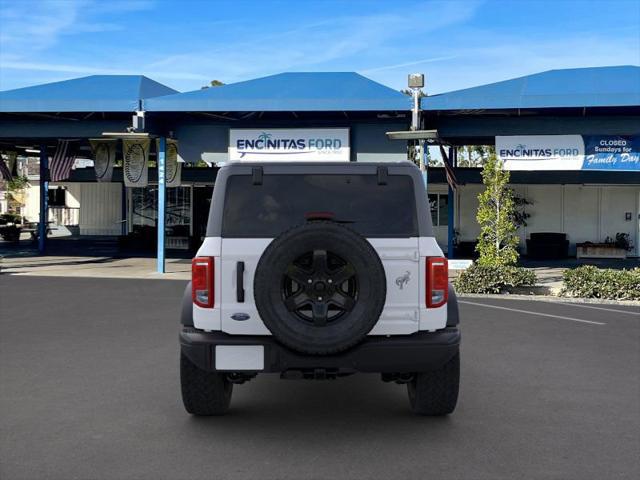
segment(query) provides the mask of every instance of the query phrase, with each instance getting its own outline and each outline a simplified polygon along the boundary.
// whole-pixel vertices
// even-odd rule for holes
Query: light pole
[[[413,100],[412,117],[411,130],[416,131],[420,129],[419,122],[420,96],[421,90],[424,86],[424,74],[415,73],[408,75],[408,86],[411,91]],[[418,147],[416,151],[418,158],[419,167],[426,187],[427,181],[427,174],[425,162],[424,139],[420,139],[418,142]]]

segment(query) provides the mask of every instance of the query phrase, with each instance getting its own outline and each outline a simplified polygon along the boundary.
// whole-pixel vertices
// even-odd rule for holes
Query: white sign
[[[321,129],[230,129],[229,161],[350,161],[349,128],[323,128]]]
[[[496,155],[503,161],[505,170],[580,170],[583,164],[585,148],[583,139],[581,135],[536,135],[532,136],[496,136]]]
[[[113,168],[115,163],[117,140],[113,139],[90,139],[90,142],[94,158],[94,169],[97,182],[111,182],[112,178]]]
[[[150,140],[148,139],[123,139],[123,156],[124,162],[123,166],[124,176],[124,182],[126,187],[145,187],[148,183],[148,163]]]
[[[451,270],[465,270],[469,268],[473,264],[473,260],[463,259],[449,259],[448,262],[448,268]]]

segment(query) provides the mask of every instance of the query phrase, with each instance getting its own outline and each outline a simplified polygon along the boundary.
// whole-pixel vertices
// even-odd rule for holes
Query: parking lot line
[[[485,307],[509,311],[528,314],[548,317],[577,322],[590,324],[597,325],[606,325],[606,323],[586,320],[563,316],[531,311],[511,308],[494,305],[468,301],[464,300],[459,300],[459,303],[465,304]]]
[[[594,309],[626,314],[640,316],[640,312],[624,310],[609,308],[595,306],[582,304],[571,302],[544,302],[549,304],[558,303],[562,305],[574,306],[577,307]]]

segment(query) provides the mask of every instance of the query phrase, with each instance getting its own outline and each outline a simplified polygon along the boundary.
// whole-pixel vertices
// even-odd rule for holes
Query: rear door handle
[[[236,295],[238,303],[243,303],[245,299],[244,282],[243,283],[245,265],[243,261],[238,261],[236,271],[237,276],[236,279]]]

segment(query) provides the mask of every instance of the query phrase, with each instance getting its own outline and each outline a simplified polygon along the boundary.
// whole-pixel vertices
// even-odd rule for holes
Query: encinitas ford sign
[[[640,136],[582,135],[541,135],[537,136],[496,136],[496,154],[504,163],[505,170],[601,170],[640,171]]]
[[[229,156],[230,161],[350,161],[349,128],[322,128],[320,129],[230,129]]]
[[[581,135],[541,135],[537,136],[496,136],[496,154],[504,163],[504,168],[508,170],[580,170],[584,159],[584,142]]]

